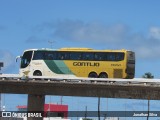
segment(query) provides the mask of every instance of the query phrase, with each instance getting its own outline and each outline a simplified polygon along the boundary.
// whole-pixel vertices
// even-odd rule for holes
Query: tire
[[[42,73],[41,72],[37,70],[37,72],[36,70],[33,74],[33,76],[42,76]]]
[[[99,74],[99,78],[108,78],[108,74],[104,72],[103,72]]]
[[[92,72],[90,73],[89,73],[88,77],[91,78],[97,78],[98,76],[96,72]]]

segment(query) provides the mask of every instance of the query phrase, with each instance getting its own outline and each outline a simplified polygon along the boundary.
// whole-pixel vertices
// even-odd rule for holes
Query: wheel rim
[[[97,78],[97,74],[95,73],[90,73],[88,77],[91,78]]]
[[[36,72],[32,75],[37,76],[42,76],[41,72]]]
[[[108,78],[108,75],[105,73],[101,73],[99,76],[99,78]]]

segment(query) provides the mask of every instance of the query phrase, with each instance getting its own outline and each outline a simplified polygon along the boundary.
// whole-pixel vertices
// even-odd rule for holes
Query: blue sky
[[[22,54],[25,49],[34,48],[50,48],[48,41],[53,41],[53,48],[57,49],[63,47],[88,47],[96,49],[127,49],[135,51],[136,55],[136,77],[140,77],[146,72],[151,72],[155,78],[160,78],[159,70],[160,62],[159,63],[160,53],[159,51],[160,47],[160,17],[159,13],[160,9],[160,0],[136,0],[132,1],[128,0],[63,0],[0,0],[0,40],[1,44],[0,49],[0,61],[3,61],[5,66],[2,70],[3,73],[18,73],[18,69],[19,65],[15,61],[15,57]]]

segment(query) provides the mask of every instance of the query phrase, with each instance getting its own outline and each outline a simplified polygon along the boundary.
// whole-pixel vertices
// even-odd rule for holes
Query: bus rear
[[[126,78],[130,79],[134,78],[135,74],[135,53],[131,51],[127,51],[127,61],[126,65],[127,63],[126,68],[126,74],[127,74]]]

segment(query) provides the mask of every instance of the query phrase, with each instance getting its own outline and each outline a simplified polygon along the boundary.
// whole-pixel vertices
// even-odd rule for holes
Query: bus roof
[[[83,51],[88,52],[86,51],[100,52],[121,52],[132,51],[130,50],[123,49],[115,50],[110,49],[98,50],[90,48],[75,48],[69,47],[71,48],[67,48],[53,49],[48,48],[36,49],[28,49],[24,51]]]
[[[88,51],[101,52],[106,52],[104,51],[109,52],[113,52],[126,51],[131,51],[129,50],[124,49],[118,50],[114,50],[108,49],[100,50],[89,48],[62,48],[57,51],[83,51],[87,52]]]
[[[61,48],[58,50],[62,51],[66,50],[64,51],[71,51],[69,50],[74,51],[81,51],[94,50],[91,48]]]

